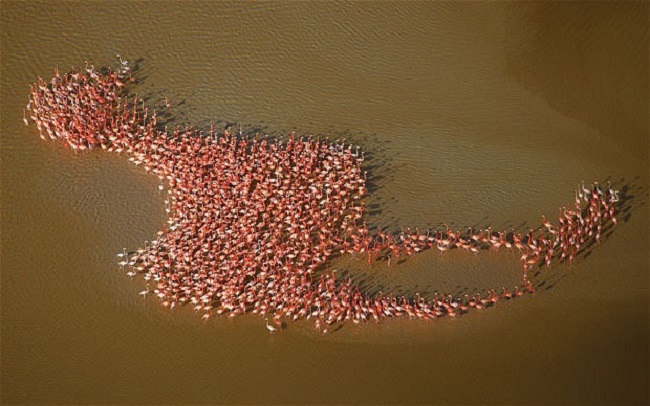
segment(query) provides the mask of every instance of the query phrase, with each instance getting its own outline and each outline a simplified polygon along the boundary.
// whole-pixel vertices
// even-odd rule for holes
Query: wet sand
[[[225,3],[80,3],[2,2],[1,139],[2,403],[527,403],[648,403],[648,4],[344,3],[229,4]],[[319,336],[308,323],[291,323],[280,335],[270,336],[257,315],[203,322],[189,311],[169,311],[152,299],[141,299],[142,280],[131,280],[117,267],[115,254],[125,247],[135,250],[159,230],[166,219],[156,179],[114,154],[76,155],[59,145],[41,142],[34,127],[23,127],[21,116],[34,77],[90,60],[97,66],[112,64],[116,52],[139,62],[140,92],[161,105],[165,94],[175,103],[175,124],[206,125],[211,119],[259,127],[276,134],[295,128],[301,134],[345,135],[367,150],[374,180],[368,199],[370,225],[423,227],[491,225],[499,229],[539,224],[541,216],[571,202],[577,182],[610,179],[627,194],[629,210],[602,243],[570,265],[557,265],[539,277],[548,281],[536,294],[454,320],[427,322],[402,320],[347,326],[328,336]],[[515,254],[487,252],[476,257],[460,252],[439,253],[432,250],[390,268],[341,257],[334,264],[376,289],[436,291],[489,288],[519,281],[520,267]]]

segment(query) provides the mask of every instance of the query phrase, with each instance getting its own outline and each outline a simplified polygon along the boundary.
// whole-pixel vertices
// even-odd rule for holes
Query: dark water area
[[[1,2],[0,129],[1,400],[3,404],[269,404],[290,403],[439,404],[647,404],[649,400],[648,263],[649,8],[646,2],[488,2],[466,3],[430,2],[79,2],[5,1]],[[367,222],[373,227],[488,227],[510,230],[539,225],[541,213],[552,214],[571,202],[578,183],[611,180],[625,199],[618,225],[572,264],[559,264],[540,271],[537,293],[455,319],[430,321],[398,320],[345,326],[323,337],[306,322],[289,323],[280,334],[268,335],[261,317],[215,318],[206,323],[187,309],[166,309],[153,298],[142,299],[143,279],[127,277],[117,264],[116,253],[139,248],[165,225],[164,200],[155,177],[130,164],[124,156],[103,153],[75,154],[59,144],[41,141],[34,126],[25,127],[21,119],[31,82],[74,65],[114,66],[116,52],[138,65],[138,93],[162,111],[165,97],[173,104],[168,125],[209,127],[210,121],[285,135],[288,131],[349,139],[363,147],[370,179]],[[473,254],[430,250],[391,267],[341,256],[330,265],[371,289],[398,292],[472,291],[520,282],[518,255],[504,251]]]

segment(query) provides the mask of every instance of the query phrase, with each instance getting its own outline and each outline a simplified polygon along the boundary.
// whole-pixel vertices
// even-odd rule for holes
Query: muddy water
[[[66,403],[648,403],[648,5],[643,3],[547,4],[399,2],[354,3],[90,2],[2,2],[1,139],[2,403]],[[257,316],[201,322],[188,311],[169,312],[153,300],[138,297],[144,281],[126,277],[115,263],[121,248],[137,249],[164,225],[164,205],[155,179],[118,156],[99,153],[76,155],[59,145],[41,142],[34,127],[22,126],[21,112],[33,79],[87,60],[98,66],[112,63],[115,52],[138,62],[139,92],[159,107],[165,95],[176,105],[169,125],[205,125],[211,120],[280,134],[289,130],[352,139],[367,150],[371,184],[369,224],[383,226],[520,228],[539,224],[539,217],[571,202],[577,182],[611,179],[625,191],[625,214],[612,234],[571,265],[559,265],[538,275],[538,293],[457,319],[422,322],[403,320],[343,328],[328,336],[317,335],[307,323],[291,323],[281,334],[270,336]],[[400,292],[468,291],[512,285],[520,279],[516,254],[490,252],[475,256],[430,251],[388,268],[342,257],[333,265],[370,289]]]

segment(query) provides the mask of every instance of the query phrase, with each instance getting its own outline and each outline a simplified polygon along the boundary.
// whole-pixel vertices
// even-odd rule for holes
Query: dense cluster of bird
[[[550,265],[554,258],[573,260],[578,251],[591,241],[598,241],[605,221],[616,221],[614,210],[619,193],[610,187],[579,187],[574,204],[561,209],[557,227],[543,218],[543,226],[524,234],[486,230],[452,231],[448,226],[443,230],[403,230],[399,232],[370,231],[363,220],[367,173],[362,169],[363,153],[349,143],[290,136],[287,141],[212,129],[206,134],[189,128],[169,130],[158,128],[156,114],[140,98],[128,96],[124,89],[132,82],[128,61],[121,61],[120,69],[101,72],[90,65],[62,74],[57,70],[49,83],[40,78],[32,87],[24,121],[34,120],[42,138],[60,141],[81,152],[98,148],[128,155],[128,160],[159,176],[161,191],[167,188],[166,209],[169,216],[167,227],[135,253],[120,252],[120,265],[131,277],[142,273],[147,285],[140,295],[154,294],[167,306],[190,305],[205,318],[226,313],[231,317],[250,312],[267,317],[267,328],[272,332],[278,328],[268,323],[268,315],[279,325],[283,320],[314,319],[316,329],[326,332],[331,324],[348,321],[358,322],[401,316],[424,319],[459,315],[473,308],[481,309],[499,300],[514,298],[536,290],[526,274],[533,266]],[[392,261],[434,247],[441,251],[456,248],[478,253],[482,250],[503,248],[520,251],[524,269],[523,283],[510,290],[504,288],[462,298],[437,294],[431,298],[365,294],[348,279],[339,279],[326,265],[330,258],[348,252],[368,259]]]

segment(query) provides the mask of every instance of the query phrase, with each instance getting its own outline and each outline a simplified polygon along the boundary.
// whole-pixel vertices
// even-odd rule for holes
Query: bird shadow
[[[353,145],[364,146],[361,150],[363,158],[362,169],[367,172],[366,181],[368,207],[366,211],[371,232],[377,228],[376,219],[381,217],[388,202],[380,197],[372,197],[376,192],[394,179],[393,174],[397,172],[396,162],[399,155],[395,155],[391,140],[380,140],[377,134],[331,130],[324,133],[313,134],[316,139],[328,140],[345,140]],[[133,86],[128,86],[121,96],[131,98],[137,97],[155,108],[158,128],[164,133],[166,128],[188,122],[190,108],[185,99],[171,104],[167,99],[164,89],[154,91],[144,88],[148,76],[142,57],[132,62],[129,74],[136,80]],[[374,297],[388,292],[414,300],[416,293],[427,300],[433,299],[439,292],[431,285],[390,285],[381,279],[366,273],[344,270],[340,272],[341,278],[351,280],[359,289],[363,295]],[[312,134],[308,130],[292,129],[275,132],[271,132],[267,126],[260,123],[243,123],[236,120],[222,118],[214,120],[204,120],[193,126],[198,136],[212,135],[217,130],[222,131],[229,130],[244,140],[260,136],[283,141],[290,133],[306,136]],[[648,192],[637,177],[631,180],[620,179],[613,183],[619,186],[619,200],[615,204],[615,209],[622,223],[628,223],[639,209],[647,204]],[[531,274],[530,279],[540,291],[552,290],[566,278],[566,273],[561,273],[562,267],[555,266],[548,270],[543,269],[544,265],[540,264]],[[517,224],[507,221],[497,225],[491,225],[488,218],[484,217],[470,226],[468,230],[492,229],[497,230],[512,229],[505,238],[511,242],[513,233],[533,229],[537,230],[542,227],[538,225],[532,227],[524,222]],[[608,241],[614,235],[614,224],[609,222],[603,227],[600,241],[591,240],[582,247],[574,261],[583,261],[592,256],[598,246]],[[453,296],[472,295],[486,290],[478,287],[457,285],[453,291],[446,293]],[[394,218],[383,224],[383,229],[393,229],[399,225],[400,218]],[[315,271],[315,277],[326,268],[324,264]],[[331,332],[340,331],[341,325]],[[404,258],[397,262],[402,263],[408,259]],[[286,328],[286,322],[279,327]]]
[[[427,300],[431,300],[438,295],[442,294],[460,298],[466,295],[471,296],[486,293],[489,289],[473,286],[458,285],[449,292],[442,292],[430,284],[414,284],[410,286],[403,284],[390,284],[375,275],[371,275],[366,272],[346,270],[340,270],[339,274],[342,279],[349,279],[354,285],[358,287],[362,295],[366,295],[372,298],[384,295],[389,292],[395,297],[404,297],[410,300],[414,299],[416,294]],[[573,260],[573,265],[590,257],[601,244],[607,243],[613,236],[616,227],[620,227],[630,221],[638,210],[647,205],[648,201],[648,189],[640,183],[639,177],[629,180],[622,178],[612,182],[613,186],[619,189],[619,200],[614,203],[616,215],[620,220],[617,226],[611,221],[606,222],[602,230],[600,241],[596,243],[593,239],[582,247]],[[537,292],[549,291],[561,284],[568,275],[567,264],[561,262],[548,267],[541,263],[529,272],[528,279],[534,286]],[[494,230],[509,228],[516,230],[537,230],[543,226],[532,226],[524,221],[514,228],[512,222],[505,222]],[[491,227],[487,222],[487,218],[484,218],[471,226],[476,229]],[[339,328],[330,331],[336,332]]]
[[[601,231],[601,236],[599,242],[592,238],[579,250],[571,263],[566,264],[566,260],[547,269],[545,265],[540,264],[534,269],[530,278],[540,291],[550,290],[560,284],[562,280],[566,278],[566,274],[567,267],[586,260],[593,255],[599,246],[606,243],[614,236],[615,228],[623,226],[630,221],[638,210],[647,205],[648,201],[648,191],[646,187],[640,183],[640,179],[638,176],[629,180],[622,178],[612,182],[613,188],[619,188],[619,200],[614,205],[616,216],[619,220],[617,226],[611,221],[606,222]],[[583,214],[587,215],[587,208]],[[609,179],[600,184],[606,183]]]

